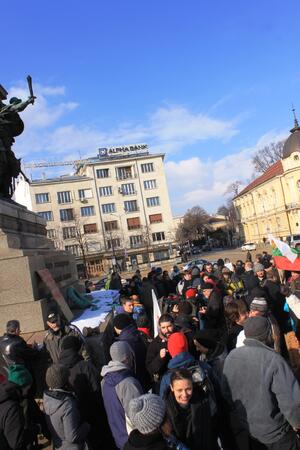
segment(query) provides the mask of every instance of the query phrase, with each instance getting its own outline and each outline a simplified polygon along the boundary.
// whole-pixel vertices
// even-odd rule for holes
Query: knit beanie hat
[[[59,389],[64,387],[67,383],[69,378],[69,374],[70,374],[69,370],[67,367],[60,364],[54,364],[48,368],[46,374],[46,383],[50,389]]]
[[[124,313],[123,313],[116,315],[113,321],[113,324],[117,329],[122,330],[133,323],[132,319],[131,318],[128,314]]]
[[[180,353],[189,351],[188,350],[188,343],[186,338],[184,334],[180,332],[174,332],[169,338],[167,343],[169,354],[170,352],[171,357],[173,357]]]
[[[114,343],[113,343],[110,348],[110,355],[112,359],[112,361],[123,362],[128,359],[132,359],[133,355],[132,349],[131,348],[129,344],[125,341],[118,341]]]
[[[20,364],[14,364],[9,367],[8,372],[8,381],[16,384],[19,386],[23,386],[30,385],[33,381],[32,375],[30,373],[25,366],[24,366]]]
[[[257,316],[255,317],[251,317],[247,319],[244,325],[244,329],[245,337],[248,338],[255,339],[263,342],[266,341],[271,332],[271,327],[270,323],[268,319],[262,316]]]
[[[64,337],[61,342],[61,350],[65,350],[72,349],[78,353],[82,345],[82,343],[79,337],[70,335]]]
[[[253,268],[254,273],[256,273],[260,271],[263,271],[265,269],[263,265],[264,264],[259,263],[255,263],[253,267]]]
[[[165,403],[158,395],[152,394],[146,394],[139,397],[132,399],[129,403],[129,407],[128,414],[131,421],[135,429],[136,429],[142,434],[148,434],[154,431],[159,428],[163,421],[165,416],[166,408]]]
[[[251,303],[250,306],[250,311],[258,311],[264,313],[266,313],[268,310],[268,305],[266,299],[262,297],[255,297]]]

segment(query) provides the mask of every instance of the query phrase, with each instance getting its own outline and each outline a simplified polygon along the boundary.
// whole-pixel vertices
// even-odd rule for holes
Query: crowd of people
[[[42,400],[38,406],[35,399],[36,383],[33,374],[33,365],[42,350],[28,345],[20,335],[20,323],[16,320],[9,320],[5,334],[0,340],[0,350],[5,369],[0,374],[0,450],[30,450],[38,448],[38,434],[51,441],[55,450],[99,450],[104,449],[147,450],[254,450],[258,449],[283,450],[300,449],[300,389],[296,371],[292,370],[284,336],[292,329],[300,339],[300,272],[279,273],[270,255],[265,252],[256,256],[254,262],[249,252],[245,262],[219,259],[216,264],[208,263],[201,268],[195,266],[184,272],[175,265],[170,273],[154,267],[144,278],[138,270],[125,286],[118,275],[113,273],[107,287],[120,290],[120,311],[113,317],[114,341],[109,349],[110,361],[99,370],[95,367],[84,338],[72,325],[65,323],[56,311],[50,311],[47,318],[48,331],[45,336],[43,347],[50,361],[44,377],[45,386]],[[153,292],[159,301],[161,316],[156,318],[153,308]],[[159,332],[154,337],[154,324],[157,319]],[[87,283],[85,288],[93,290],[92,285]]]

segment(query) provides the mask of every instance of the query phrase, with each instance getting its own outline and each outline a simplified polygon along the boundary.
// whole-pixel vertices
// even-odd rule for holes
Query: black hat
[[[128,326],[133,324],[133,321],[129,315],[125,313],[120,313],[122,314],[119,314],[114,318],[113,323],[114,327],[115,327],[120,330],[122,330]]]
[[[266,341],[271,332],[271,326],[270,322],[266,317],[260,316],[254,316],[256,317],[251,317],[247,319],[244,325],[244,329],[245,337],[248,338],[255,339],[263,342]]]
[[[205,347],[209,349],[213,349],[217,346],[219,338],[219,334],[217,330],[209,329],[201,329],[203,330],[198,330],[195,334],[195,338],[197,342],[198,342]]]
[[[68,368],[67,367],[60,364],[54,364],[48,368],[46,374],[46,382],[47,386],[51,389],[61,389],[67,384],[69,376],[70,373]]]
[[[64,337],[61,342],[61,349],[64,350],[72,349],[78,353],[82,345],[82,343],[79,337],[70,335]]]
[[[51,312],[47,315],[47,321],[51,323],[57,323],[59,321],[59,317],[57,313],[53,311]]]

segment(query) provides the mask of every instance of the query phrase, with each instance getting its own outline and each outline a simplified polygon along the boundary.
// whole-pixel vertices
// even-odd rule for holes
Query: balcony
[[[132,191],[127,191],[123,189],[121,188],[123,187],[119,187],[118,190],[119,193],[124,196],[137,195],[137,191],[136,190]]]
[[[116,177],[118,181],[121,181],[128,180],[136,178],[136,174],[134,174],[129,172],[127,173],[118,173]]]
[[[138,212],[141,210],[139,209],[141,208],[137,207],[134,209],[128,209],[124,208],[124,212],[127,214],[128,213],[133,213]]]

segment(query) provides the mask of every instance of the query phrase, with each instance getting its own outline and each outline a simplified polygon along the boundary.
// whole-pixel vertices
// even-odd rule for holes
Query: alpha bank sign
[[[99,148],[99,157],[102,158],[121,156],[128,156],[143,153],[148,150],[148,145],[146,144],[135,144],[131,145],[116,147]]]

